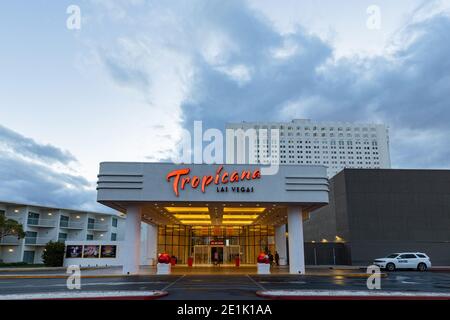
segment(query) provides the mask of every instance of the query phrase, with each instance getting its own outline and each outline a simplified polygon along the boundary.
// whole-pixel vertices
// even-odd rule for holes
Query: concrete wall
[[[319,242],[325,239],[328,241],[334,241],[337,235],[341,238],[346,239],[349,237],[349,230],[347,222],[345,183],[344,174],[339,174],[330,180],[330,200],[329,205],[325,206],[310,213],[309,219],[304,221],[304,237],[305,242]]]
[[[406,251],[423,251],[430,256],[434,265],[450,265],[450,170],[394,170],[346,169],[330,181],[331,190],[330,197],[330,205],[311,213],[311,219],[305,223],[305,240],[309,241],[331,235],[336,223],[336,234],[341,233],[351,251],[352,264],[366,264],[371,262],[374,258],[381,257],[393,252]]]
[[[14,263],[20,261],[21,261],[22,256],[22,252],[20,247],[16,246],[0,246],[0,262],[3,263]]]
[[[345,170],[346,189],[349,218],[348,222],[351,232],[351,243],[352,259],[354,263],[366,262],[375,257],[381,256],[398,251],[423,251],[429,255],[435,265],[450,265],[450,171],[446,170]]]

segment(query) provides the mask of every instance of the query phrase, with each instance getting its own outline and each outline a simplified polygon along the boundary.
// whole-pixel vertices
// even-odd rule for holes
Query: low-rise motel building
[[[311,212],[327,204],[329,195],[326,166],[290,165],[281,165],[275,174],[263,174],[262,166],[252,164],[238,165],[192,164],[105,162],[100,164],[100,171],[98,176],[97,195],[99,202],[126,215],[124,230],[125,237],[118,248],[105,247],[105,255],[101,242],[94,248],[84,243],[73,244],[68,249],[67,263],[81,263],[82,259],[92,257],[114,257],[122,263],[124,274],[138,274],[140,264],[154,264],[159,253],[166,253],[176,258],[177,264],[187,264],[190,257],[195,265],[211,265],[213,257],[219,257],[219,263],[233,265],[238,257],[242,264],[256,264],[257,256],[262,252],[278,253],[281,265],[289,263],[289,272],[293,274],[305,273],[303,222]],[[141,223],[145,224],[146,228],[141,228]]]
[[[17,236],[5,236],[0,239],[0,263],[10,263],[25,262],[29,264],[39,264],[43,263],[42,256],[45,246],[49,241],[57,242],[57,241],[66,243],[83,241],[90,244],[96,242],[100,242],[106,244],[113,244],[117,243],[124,238],[123,231],[124,217],[120,214],[68,209],[32,204],[12,202],[4,202],[0,201],[0,214],[6,218],[14,220],[21,224],[25,232],[25,238],[19,240]]]

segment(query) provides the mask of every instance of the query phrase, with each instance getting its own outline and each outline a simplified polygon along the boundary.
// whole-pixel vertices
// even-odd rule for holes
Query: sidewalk
[[[4,273],[15,272],[26,272],[31,271],[29,272],[44,271],[64,271],[64,273],[67,269],[67,267],[34,267],[30,268],[24,267],[19,267],[15,268],[0,268],[0,274]],[[81,267],[81,270],[86,270],[103,269],[112,268],[110,267]]]
[[[239,267],[229,266],[211,267],[207,266],[189,267],[185,265],[178,265],[173,267],[171,275],[219,275],[257,275],[257,270],[255,265],[242,265]],[[0,279],[28,278],[32,279],[47,278],[63,278],[67,277],[66,268],[40,268],[28,269],[23,268],[19,269],[6,271],[0,270]],[[306,276],[329,276],[358,277],[367,277],[366,272],[354,267],[340,268],[333,268],[321,266],[322,267],[307,267],[306,272]],[[103,267],[99,268],[82,268],[81,276],[85,278],[99,278],[122,277],[129,277],[126,275],[122,275],[122,267]],[[298,275],[290,275],[288,266],[282,266],[278,267],[272,267],[270,276],[300,276]],[[156,266],[141,266],[138,276],[145,276],[156,275]]]

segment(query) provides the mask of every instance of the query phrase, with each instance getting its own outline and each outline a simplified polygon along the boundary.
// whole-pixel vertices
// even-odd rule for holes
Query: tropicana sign
[[[195,176],[191,177],[189,176],[190,168],[177,169],[169,172],[166,178],[169,183],[172,178],[173,180],[173,190],[176,196],[179,197],[179,189],[184,190],[187,184],[188,185],[195,189],[201,184],[201,191],[204,193],[206,189],[210,184],[221,185],[225,185],[247,180],[261,179],[261,174],[260,169],[251,170],[233,171],[230,173],[223,169],[222,164],[216,171],[215,175],[204,175],[203,177]],[[216,191],[220,192],[218,187]]]

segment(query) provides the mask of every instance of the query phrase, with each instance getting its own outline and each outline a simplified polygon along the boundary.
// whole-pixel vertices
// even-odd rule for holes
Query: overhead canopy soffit
[[[250,225],[281,225],[287,223],[287,206],[276,204],[254,204],[253,206],[238,204],[215,203],[211,204],[207,203],[200,204],[192,203],[146,203],[144,204],[138,204],[141,208],[142,221],[148,223],[159,225],[173,225],[177,224],[193,226],[198,225],[212,225],[216,226],[225,225],[241,226]],[[303,219],[307,219],[310,213],[316,206],[302,206]]]

